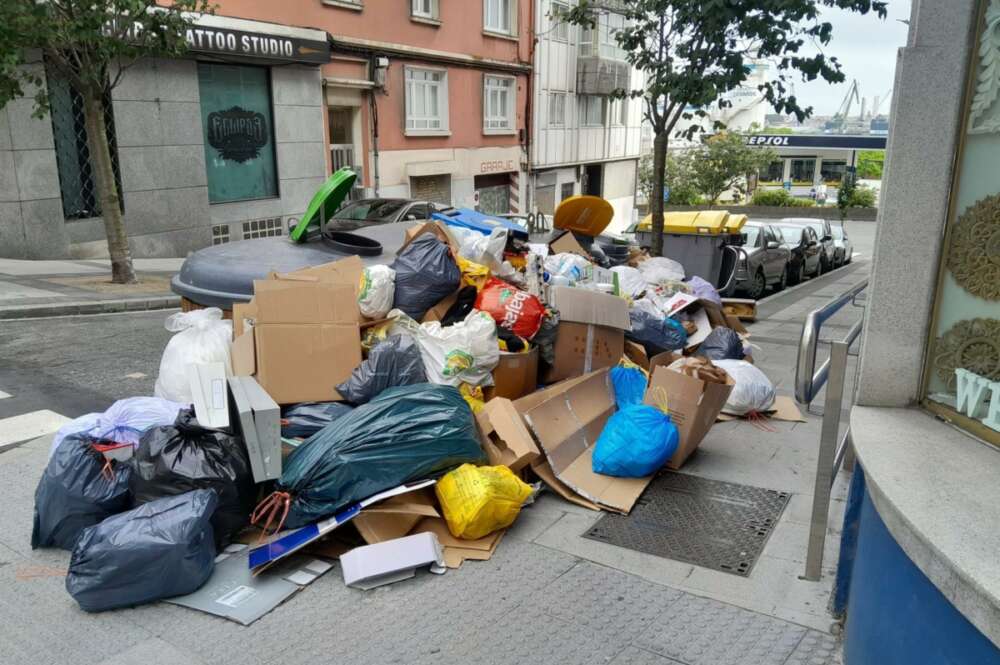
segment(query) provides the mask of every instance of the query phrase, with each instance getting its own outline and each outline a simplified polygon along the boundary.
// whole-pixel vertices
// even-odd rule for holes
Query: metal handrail
[[[799,403],[809,405],[827,381],[830,367],[830,358],[826,359],[817,371],[815,368],[817,347],[820,340],[819,336],[822,325],[847,304],[853,302],[858,295],[867,288],[869,281],[867,278],[851,287],[848,291],[808,314],[804,323],[798,351],[795,378],[795,398]],[[858,320],[852,327],[842,341],[849,346],[857,339],[862,329],[862,320]]]

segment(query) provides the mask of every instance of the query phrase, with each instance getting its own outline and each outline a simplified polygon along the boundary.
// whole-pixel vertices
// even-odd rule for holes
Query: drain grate
[[[664,472],[651,483],[628,516],[607,513],[583,536],[587,538],[641,552],[742,576],[749,576],[790,497],[790,493],[702,478],[685,474]]]

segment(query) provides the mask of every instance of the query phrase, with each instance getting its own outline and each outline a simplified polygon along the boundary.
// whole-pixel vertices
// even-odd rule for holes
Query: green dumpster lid
[[[290,234],[291,241],[300,242],[305,240],[308,228],[312,226],[322,227],[330,218],[351,191],[357,176],[349,167],[344,167],[333,173],[330,177],[319,189],[311,200],[305,213]]]

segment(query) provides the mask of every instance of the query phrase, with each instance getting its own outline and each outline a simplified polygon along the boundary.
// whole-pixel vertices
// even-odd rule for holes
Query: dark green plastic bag
[[[477,430],[471,410],[457,389],[450,386],[422,383],[387,389],[372,400],[326,426],[293,451],[286,461],[276,491],[290,494],[290,506],[284,524],[284,528],[298,528],[333,514],[353,503],[407,482],[438,476],[464,463],[484,463],[486,458],[480,446]]]

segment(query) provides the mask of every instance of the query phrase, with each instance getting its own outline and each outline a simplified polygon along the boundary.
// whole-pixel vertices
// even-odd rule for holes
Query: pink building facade
[[[287,0],[283,2],[260,2],[256,0],[222,0],[217,14],[325,30],[332,38],[332,61],[322,67],[323,119],[329,169],[351,166],[360,173],[357,196],[408,197],[457,206],[474,207],[491,214],[524,211],[531,115],[532,9],[530,0]],[[302,122],[317,121],[304,115]]]

